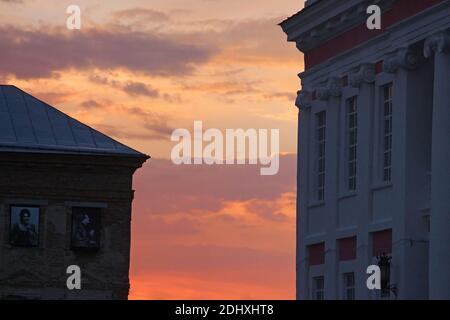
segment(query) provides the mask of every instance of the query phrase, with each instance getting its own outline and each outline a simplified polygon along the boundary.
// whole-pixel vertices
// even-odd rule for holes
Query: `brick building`
[[[132,185],[133,174],[149,157],[130,148],[83,124],[15,87],[1,85],[0,90],[0,299],[22,298],[29,299],[127,299],[129,288],[130,226],[133,194]],[[78,265],[81,270],[81,290],[68,290],[66,284],[67,277],[66,268],[71,265]]]

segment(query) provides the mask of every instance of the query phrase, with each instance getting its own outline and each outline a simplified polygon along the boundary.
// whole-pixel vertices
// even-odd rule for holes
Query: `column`
[[[423,299],[428,297],[426,276],[428,268],[427,255],[428,243],[415,242],[413,246],[403,239],[419,240],[427,237],[424,233],[424,222],[422,214],[418,209],[423,207],[425,200],[420,202],[423,192],[422,185],[426,183],[427,159],[428,151],[419,148],[427,143],[415,138],[420,134],[424,134],[429,119],[426,118],[426,109],[431,107],[423,97],[430,83],[423,83],[427,80],[425,67],[421,62],[422,53],[412,46],[398,49],[385,59],[383,65],[383,72],[393,75],[393,118],[392,181],[393,185],[391,214],[392,218],[392,246],[391,278],[390,283],[397,288],[397,299]]]
[[[298,123],[297,178],[297,193],[296,216],[296,298],[300,300],[306,300],[309,296],[309,280],[308,265],[306,260],[308,255],[306,246],[303,242],[303,238],[306,234],[307,226],[306,219],[309,195],[308,196],[309,174],[308,170],[309,154],[308,150],[309,142],[310,123],[312,100],[312,94],[305,90],[296,92],[298,95],[295,104],[299,108]]]
[[[450,53],[450,28],[432,36],[425,41],[424,54],[426,58],[434,57],[434,83],[433,106],[432,145],[432,152],[431,169],[432,173],[431,186],[431,214],[429,262],[429,299],[450,299]]]
[[[371,63],[365,63],[350,72],[349,78],[351,86],[360,90],[357,98],[358,110],[358,138],[357,161],[357,181],[358,203],[357,208],[361,211],[358,212],[357,251],[357,259],[355,272],[356,296],[357,299],[368,299],[369,297],[366,285],[366,269],[369,264],[369,236],[368,225],[370,221],[370,213],[372,209],[371,193],[372,159],[372,125],[375,75],[375,65]]]
[[[325,263],[325,299],[339,299],[339,294],[338,289],[339,285],[338,264],[337,258],[336,233],[338,208],[339,158],[339,140],[340,134],[339,130],[340,104],[340,99],[342,92],[341,78],[336,77],[331,77],[317,89],[317,99],[327,103],[327,123],[326,170],[326,190],[325,195],[326,221],[323,222],[326,226],[325,251],[326,252]]]

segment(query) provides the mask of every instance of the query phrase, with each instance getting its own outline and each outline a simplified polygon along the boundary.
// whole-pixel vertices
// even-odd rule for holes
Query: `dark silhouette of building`
[[[13,86],[1,85],[0,90],[0,299],[127,299],[129,288],[130,226],[133,195],[132,184],[133,174],[149,157],[128,147],[85,125]],[[81,271],[81,290],[69,290],[66,283],[68,276],[66,269],[72,265],[79,266]]]

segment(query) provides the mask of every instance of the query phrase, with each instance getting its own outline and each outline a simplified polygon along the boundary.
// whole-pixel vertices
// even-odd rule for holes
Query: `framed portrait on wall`
[[[92,208],[72,207],[72,218],[71,241],[71,247],[74,249],[100,249],[101,220],[101,208]]]
[[[40,208],[35,206],[26,206],[12,205],[10,208],[10,233],[9,242],[11,245],[25,247],[34,247],[38,246],[39,236],[39,228]]]

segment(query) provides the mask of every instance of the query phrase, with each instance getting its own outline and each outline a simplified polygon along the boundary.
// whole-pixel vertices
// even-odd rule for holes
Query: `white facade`
[[[409,299],[450,299],[450,1],[424,1],[415,12],[408,8],[409,15],[400,10],[403,0],[370,1],[358,0],[316,0],[309,3],[307,7],[281,24],[290,41],[294,41],[310,63],[300,75],[302,87],[295,104],[299,107],[297,232],[297,298],[302,299],[348,299],[376,299],[381,298],[381,291],[368,290],[366,268],[372,264],[377,264],[374,249],[391,234],[389,253],[392,257],[390,283],[397,295],[392,292],[388,298]],[[357,26],[365,26],[367,6],[376,2],[383,10],[382,23],[390,23],[381,31],[362,31]],[[356,237],[356,257],[344,258],[349,251],[340,239]],[[324,243],[324,262],[312,257],[312,246]],[[326,43],[335,45],[336,53],[326,53]],[[354,39],[338,37],[343,34],[354,32]],[[370,32],[377,32],[363,40],[357,40]],[[349,41],[354,41],[354,45],[347,47]]]

